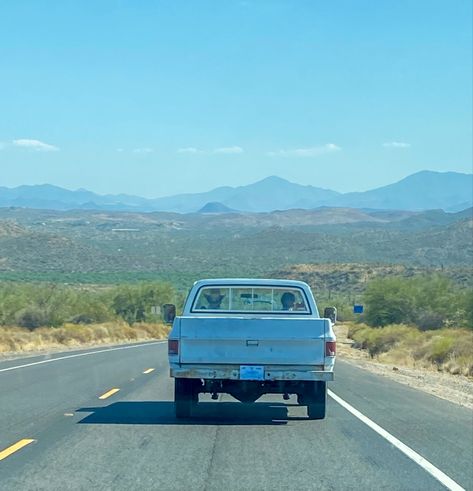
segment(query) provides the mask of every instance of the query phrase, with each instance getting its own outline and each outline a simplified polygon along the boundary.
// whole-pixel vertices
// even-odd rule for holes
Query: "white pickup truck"
[[[307,406],[308,417],[312,419],[324,419],[326,411],[326,381],[332,381],[336,350],[336,340],[332,327],[332,319],[320,317],[315,301],[309,286],[305,282],[287,280],[253,279],[215,279],[198,281],[193,286],[187,298],[181,316],[175,317],[175,307],[169,304],[164,312],[165,320],[173,323],[168,342],[170,375],[175,378],[175,411],[178,418],[191,417],[193,406],[198,403],[199,393],[210,393],[213,399],[217,399],[219,393],[228,393],[243,403],[254,402],[264,394],[282,394],[286,401],[290,394],[297,394],[298,404]]]

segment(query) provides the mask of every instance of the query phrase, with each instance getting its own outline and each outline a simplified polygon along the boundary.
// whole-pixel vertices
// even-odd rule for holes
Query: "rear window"
[[[279,287],[227,286],[223,287],[210,286],[206,287],[202,287],[198,292],[192,308],[192,312],[211,312],[254,313],[305,313],[310,314],[310,309],[305,294],[302,289],[291,287]]]

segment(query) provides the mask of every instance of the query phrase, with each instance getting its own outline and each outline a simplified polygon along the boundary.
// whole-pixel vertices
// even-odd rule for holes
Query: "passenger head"
[[[281,297],[282,309],[285,310],[289,310],[293,308],[295,301],[295,296],[293,293],[289,292],[285,292]]]
[[[211,309],[219,309],[223,298],[225,297],[221,294],[220,289],[216,288],[214,289],[210,289],[207,294],[206,292],[204,295],[208,303],[208,308]]]

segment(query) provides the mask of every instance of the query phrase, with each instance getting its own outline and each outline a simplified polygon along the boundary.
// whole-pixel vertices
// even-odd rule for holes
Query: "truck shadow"
[[[153,425],[284,425],[293,420],[306,420],[306,417],[294,417],[288,415],[288,408],[295,405],[274,403],[264,403],[244,404],[236,402],[220,402],[216,403],[206,402],[200,402],[194,410],[191,419],[176,419],[174,411],[174,403],[169,401],[132,401],[130,402],[118,402],[102,407],[92,407],[80,408],[75,412],[90,413],[77,423],[80,424],[118,424],[139,425],[144,424]]]

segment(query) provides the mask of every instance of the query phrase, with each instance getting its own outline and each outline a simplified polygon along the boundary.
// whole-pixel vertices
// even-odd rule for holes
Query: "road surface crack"
[[[216,449],[217,439],[221,428],[217,425],[214,435],[212,443],[212,448],[208,465],[206,471],[206,477],[204,483],[204,491],[208,491],[212,478],[212,469],[214,461]],[[221,393],[219,396],[218,403],[221,402]]]

